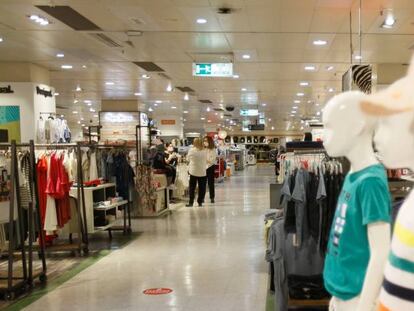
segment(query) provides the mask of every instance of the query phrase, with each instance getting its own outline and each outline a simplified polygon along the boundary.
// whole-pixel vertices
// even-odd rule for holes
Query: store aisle
[[[264,261],[263,228],[263,211],[269,207],[268,185],[273,171],[270,166],[249,167],[231,180],[217,186],[217,203],[213,206],[208,204],[203,208],[182,208],[167,218],[138,220],[134,221],[135,231],[145,232],[127,246],[110,254],[25,309],[31,311],[42,310],[124,310],[157,311],[170,310],[201,311],[205,310],[218,311],[224,310],[257,311],[265,310],[267,283],[267,268]],[[160,296],[146,296],[142,294],[144,289],[160,287],[174,289],[171,294]]]

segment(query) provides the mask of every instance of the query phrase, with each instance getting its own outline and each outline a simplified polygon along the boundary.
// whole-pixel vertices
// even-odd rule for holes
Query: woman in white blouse
[[[212,137],[208,136],[207,135],[204,139],[204,146],[206,150],[207,154],[207,169],[206,171],[208,187],[209,187],[209,194],[211,203],[215,203],[215,172],[216,166],[217,154],[214,142]]]
[[[198,183],[198,196],[197,201],[199,206],[201,207],[205,196],[206,188],[206,172],[207,154],[205,149],[204,151],[202,140],[199,138],[195,138],[193,143],[193,147],[189,151],[187,157],[188,162],[189,160],[189,172],[190,176],[189,189],[189,195],[190,199],[187,207],[192,207],[194,203],[195,195],[195,190]]]

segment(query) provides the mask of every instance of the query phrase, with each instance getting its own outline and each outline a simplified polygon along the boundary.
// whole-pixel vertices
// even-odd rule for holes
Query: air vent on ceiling
[[[224,114],[225,117],[232,117],[232,114]]]
[[[102,29],[91,21],[73,9],[69,6],[43,6],[41,5],[36,7],[43,11],[70,27],[76,30],[81,31],[101,31]]]
[[[228,7],[220,7],[222,8],[218,8],[217,11],[218,14],[225,14],[223,15],[231,14],[233,11],[233,9]]]
[[[135,64],[148,72],[164,72],[164,70],[160,67],[155,64],[156,63],[150,62],[134,62],[134,64]]]
[[[176,87],[177,89],[185,93],[193,93],[195,92],[192,88],[188,87]]]
[[[205,100],[201,99],[203,100],[199,100],[199,102],[206,104],[210,104],[213,102],[207,99]]]
[[[91,33],[90,36],[91,36],[98,40],[102,43],[109,47],[122,47],[121,45],[116,42],[106,35],[102,33]]]
[[[214,111],[219,112],[221,112],[225,110],[222,108],[214,108]]]
[[[70,108],[67,107],[56,105],[56,108],[59,109],[66,110]]]

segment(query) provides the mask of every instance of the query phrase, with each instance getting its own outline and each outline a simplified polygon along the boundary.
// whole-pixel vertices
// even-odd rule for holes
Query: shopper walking
[[[216,166],[217,154],[214,142],[212,137],[208,136],[207,135],[204,139],[204,146],[206,150],[207,156],[207,168],[206,173],[210,199],[211,203],[215,203],[215,172]]]
[[[203,147],[203,141],[199,138],[195,138],[193,143],[193,147],[189,151],[187,157],[188,162],[189,160],[189,172],[190,176],[189,189],[189,194],[190,198],[189,203],[186,207],[192,207],[194,203],[195,195],[195,190],[198,183],[198,194],[197,201],[199,206],[202,206],[203,200],[205,196],[206,188],[206,172],[207,154]]]

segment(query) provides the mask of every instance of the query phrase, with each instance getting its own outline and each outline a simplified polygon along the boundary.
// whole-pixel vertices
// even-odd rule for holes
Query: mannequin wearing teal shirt
[[[359,103],[366,98],[364,93],[354,91],[341,94],[330,100],[324,109],[323,120],[325,129],[324,138],[324,145],[329,155],[334,157],[345,156],[351,163],[352,170],[347,176],[340,196],[331,232],[325,264],[324,274],[325,286],[332,295],[330,310],[341,311],[374,311],[383,279],[383,272],[390,246],[390,199],[386,175],[383,168],[376,159],[372,146],[372,138],[376,120],[362,113]]]

